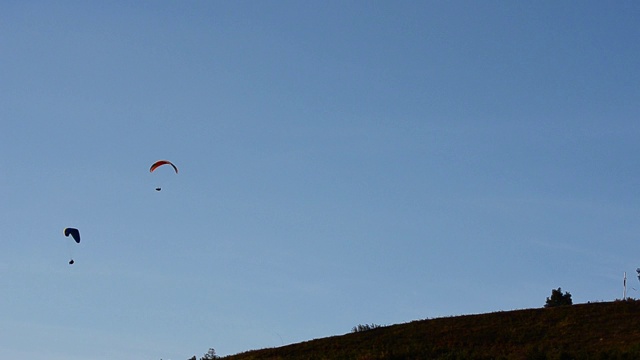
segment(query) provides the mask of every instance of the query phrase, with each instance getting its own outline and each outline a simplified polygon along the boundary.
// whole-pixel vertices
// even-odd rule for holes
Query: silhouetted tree
[[[552,291],[551,297],[547,297],[546,300],[545,308],[560,306],[568,305],[572,305],[571,293],[566,292],[562,295],[561,287]]]
[[[215,349],[211,348],[209,348],[208,352],[199,360],[212,360],[220,358],[216,355]]]
[[[383,326],[375,324],[371,323],[373,324],[363,324],[365,325],[360,324],[352,328],[352,332],[355,333],[359,332],[366,331],[382,327]]]

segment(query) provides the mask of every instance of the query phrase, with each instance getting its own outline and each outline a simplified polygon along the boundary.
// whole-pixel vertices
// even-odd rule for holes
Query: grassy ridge
[[[257,350],[224,357],[228,360],[245,360],[264,359],[277,360],[333,359],[365,360],[426,359],[520,359],[524,360],[551,359],[640,359],[640,301],[629,300],[601,303],[593,303],[559,307],[521,310],[423,320],[337,336],[329,337],[276,348]]]

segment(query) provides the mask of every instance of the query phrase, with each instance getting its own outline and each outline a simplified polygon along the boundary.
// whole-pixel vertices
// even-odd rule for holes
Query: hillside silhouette
[[[640,301],[626,300],[622,301],[592,303],[548,308],[517,310],[483,314],[419,320],[408,323],[381,327],[274,348],[249,351],[223,358],[229,360],[255,360],[259,359],[280,360],[318,360],[322,359],[343,360],[456,359],[502,359],[506,360],[579,359],[640,359]]]

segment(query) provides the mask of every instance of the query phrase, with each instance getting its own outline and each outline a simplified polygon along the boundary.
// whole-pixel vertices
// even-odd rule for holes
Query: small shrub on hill
[[[563,294],[561,288],[559,288],[552,291],[551,297],[547,297],[546,300],[545,308],[560,306],[568,305],[572,305],[571,293],[567,292]]]
[[[365,325],[360,324],[352,328],[352,332],[354,333],[366,331],[382,327],[381,325],[373,324],[363,324]]]

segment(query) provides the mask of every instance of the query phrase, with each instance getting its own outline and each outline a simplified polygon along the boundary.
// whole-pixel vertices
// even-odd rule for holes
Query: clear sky
[[[540,307],[556,287],[570,292],[575,303],[621,299],[623,272],[629,273],[629,296],[640,297],[635,271],[640,264],[640,2],[627,1],[8,1],[0,7],[0,358],[65,360],[88,359],[186,359],[214,347],[219,356],[346,333],[359,324],[396,324],[426,318]],[[150,175],[149,166],[158,159],[171,159],[181,170],[176,176],[166,166]],[[80,228],[82,243],[75,245],[61,233],[66,226]]]

